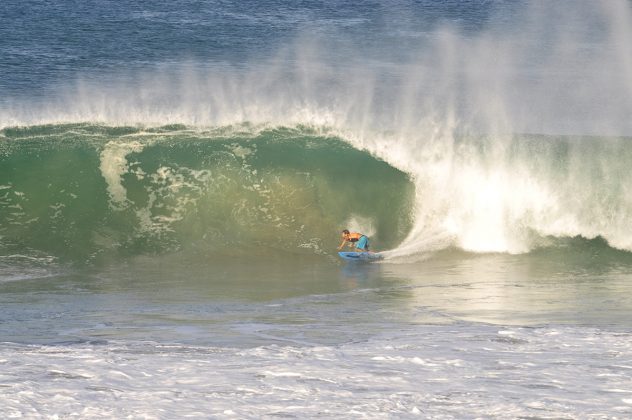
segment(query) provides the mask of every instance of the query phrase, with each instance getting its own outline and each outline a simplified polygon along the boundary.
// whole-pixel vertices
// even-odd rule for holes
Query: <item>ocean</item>
[[[426,1],[127,1],[50,2],[6,0],[0,4],[0,410],[3,418],[402,418],[471,419],[632,418],[632,227],[632,3],[626,0],[553,2],[508,0]],[[384,261],[347,264],[336,255],[342,228],[365,233]]]

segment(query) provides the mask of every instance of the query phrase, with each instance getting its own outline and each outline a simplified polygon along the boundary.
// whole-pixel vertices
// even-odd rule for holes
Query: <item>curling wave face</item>
[[[329,137],[304,128],[280,128],[260,131],[247,126],[221,128],[210,131],[190,130],[180,126],[145,129],[74,124],[3,129],[0,199],[0,222],[3,247],[15,250],[43,253],[75,261],[177,251],[229,254],[283,252],[326,255],[337,243],[339,229],[349,223],[373,231],[381,246],[394,247],[410,231],[413,187],[407,175],[365,152],[354,149],[336,137]]]

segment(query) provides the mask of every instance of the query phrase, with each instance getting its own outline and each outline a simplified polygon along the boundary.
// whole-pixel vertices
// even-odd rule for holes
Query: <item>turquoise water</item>
[[[0,242],[0,407],[8,418],[254,418],[280,416],[306,418],[628,418],[632,413],[630,325],[632,321],[632,246],[630,186],[632,88],[630,81],[632,14],[629,2],[336,2],[154,2],[42,3],[9,1],[0,5]],[[363,232],[386,259],[371,264],[346,264],[336,254],[342,228]]]
[[[336,233],[352,214],[359,218],[370,218],[379,232],[375,238],[384,247],[394,247],[410,230],[413,186],[406,174],[336,138],[305,129],[272,129],[254,132],[246,127],[207,131],[170,127],[146,130],[129,127],[110,127],[71,125],[3,130],[3,220],[2,235],[12,252],[25,253],[36,250],[71,263],[82,264],[146,254],[161,254],[175,251],[211,255],[250,255],[285,252],[304,254],[332,254],[329,250],[338,239]]]

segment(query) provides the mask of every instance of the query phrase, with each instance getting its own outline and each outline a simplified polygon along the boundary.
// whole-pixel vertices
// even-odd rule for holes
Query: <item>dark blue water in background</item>
[[[342,40],[351,44],[354,49],[367,55],[396,60],[404,58],[410,48],[417,48],[437,26],[448,24],[456,26],[461,30],[475,32],[485,26],[490,16],[502,8],[504,17],[509,18],[516,2],[475,0],[438,2],[432,1],[405,2],[401,1],[183,1],[161,2],[139,1],[29,1],[7,0],[0,4],[0,98],[46,95],[53,87],[70,82],[79,77],[96,80],[124,72],[134,72],[165,64],[174,67],[191,64],[217,66],[228,64],[237,68],[246,66],[248,61],[266,58],[299,37],[333,41]],[[342,52],[338,59],[345,61]]]

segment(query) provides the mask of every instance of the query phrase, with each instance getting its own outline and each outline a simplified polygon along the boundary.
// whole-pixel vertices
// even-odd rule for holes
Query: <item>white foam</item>
[[[119,209],[125,207],[127,200],[126,191],[122,183],[122,177],[129,169],[127,157],[130,153],[140,153],[145,146],[137,141],[110,141],[105,146],[101,154],[100,170],[107,184],[107,189],[111,199],[110,205],[115,209]]]
[[[355,214],[352,214],[345,223],[345,227],[349,230],[353,232],[360,232],[370,237],[376,234],[376,229],[374,223],[372,219],[367,217],[363,217]]]
[[[570,327],[556,328],[553,336],[548,328],[512,328],[511,335],[519,340],[508,341],[492,326],[461,323],[449,326],[412,326],[364,341],[333,346],[263,346],[243,349],[140,342],[115,342],[93,345],[30,346],[0,343],[0,360],[4,361],[0,391],[4,412],[17,417],[75,415],[82,418],[125,417],[159,418],[236,416],[244,419],[288,415],[307,417],[347,417],[351,411],[368,418],[422,416],[453,418],[585,417],[604,418],[632,415],[629,378],[625,375],[602,376],[615,371],[610,350],[617,349],[617,358],[631,358],[629,336],[609,331]]]

